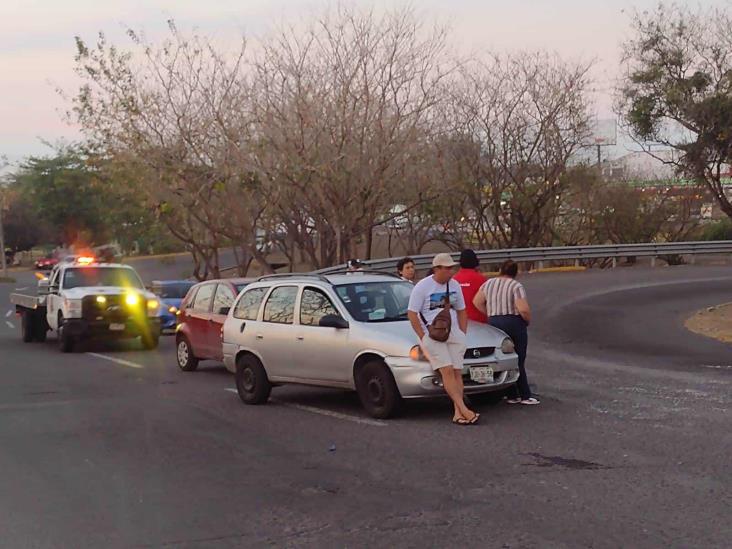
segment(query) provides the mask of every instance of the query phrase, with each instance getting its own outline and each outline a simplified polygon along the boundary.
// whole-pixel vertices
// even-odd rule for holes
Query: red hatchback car
[[[249,283],[251,279],[233,278],[206,281],[196,284],[188,291],[179,308],[179,319],[176,336],[177,363],[182,371],[192,371],[196,369],[200,360],[211,360],[222,361],[222,328],[230,307],[241,290]]]

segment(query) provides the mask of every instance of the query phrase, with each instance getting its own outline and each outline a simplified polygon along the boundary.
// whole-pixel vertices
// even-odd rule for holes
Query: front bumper
[[[170,330],[175,331],[177,324],[177,315],[166,314],[160,316],[160,325],[162,331],[166,331]]]
[[[160,331],[160,319],[156,317],[149,317],[144,320],[130,319],[118,322],[111,322],[106,320],[92,321],[75,318],[69,318],[64,320],[64,329],[67,334],[76,338],[110,339],[131,338],[150,335],[157,335]],[[124,325],[124,330],[113,329],[115,324]]]
[[[476,360],[466,360],[462,370],[464,385],[464,393],[467,395],[484,393],[502,390],[515,384],[519,377],[518,360],[516,355],[490,357]],[[441,380],[439,372],[433,371],[429,363],[424,361],[415,361],[407,357],[386,357],[385,360],[393,375],[402,397],[407,399],[426,398],[446,395]],[[488,366],[493,368],[494,375],[493,380],[487,383],[476,383],[470,380],[470,367]]]

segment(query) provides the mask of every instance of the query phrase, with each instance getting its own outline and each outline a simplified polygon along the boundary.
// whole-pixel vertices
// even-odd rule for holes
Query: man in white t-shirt
[[[460,425],[475,424],[480,416],[468,408],[464,402],[464,390],[462,374],[464,355],[466,348],[466,336],[468,319],[461,285],[451,280],[456,263],[448,253],[436,254],[433,260],[433,273],[416,284],[411,294],[408,307],[408,315],[412,326],[420,342],[421,347],[433,370],[438,371],[442,378],[444,387],[454,404],[453,422]],[[451,306],[451,330],[447,342],[440,342],[429,338],[428,326],[443,308],[448,299]]]

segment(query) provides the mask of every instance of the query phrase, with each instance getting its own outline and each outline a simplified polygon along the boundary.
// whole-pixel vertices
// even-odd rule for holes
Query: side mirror
[[[319,322],[319,327],[326,327],[338,329],[349,329],[349,322],[342,317],[338,315],[334,315],[330,314],[332,315],[327,315],[321,318]]]
[[[227,316],[229,314],[231,307],[222,307],[218,310],[218,314]]]

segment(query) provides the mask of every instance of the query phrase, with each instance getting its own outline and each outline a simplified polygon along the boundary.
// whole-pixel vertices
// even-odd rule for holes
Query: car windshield
[[[178,282],[174,283],[168,283],[154,286],[155,293],[162,299],[182,299],[186,295],[188,291],[195,283],[193,282]]]
[[[78,287],[101,286],[126,287],[139,289],[143,289],[143,285],[136,273],[132,269],[108,267],[81,267],[77,268],[67,269],[64,274],[63,285],[64,289],[69,289]]]
[[[388,322],[406,320],[409,299],[413,286],[408,282],[391,280],[378,282],[346,284],[335,286],[338,296],[354,319],[363,322]]]
[[[249,284],[247,283],[239,283],[234,285],[236,289],[237,293],[239,293]]]

